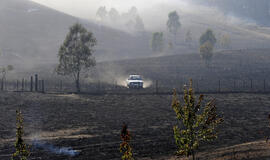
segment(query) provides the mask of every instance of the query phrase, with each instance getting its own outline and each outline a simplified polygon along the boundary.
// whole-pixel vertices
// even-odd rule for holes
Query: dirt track
[[[161,95],[101,95],[97,96],[89,95],[66,95],[44,94],[22,93],[9,93],[0,94],[0,159],[9,159],[8,155],[13,152],[13,145],[15,134],[15,110],[22,104],[21,109],[25,119],[25,129],[27,142],[31,144],[35,139],[39,141],[61,147],[70,147],[81,152],[75,157],[56,154],[32,147],[32,153],[31,157],[34,159],[62,159],[119,159],[120,155],[118,149],[120,141],[120,132],[122,123],[125,122],[129,124],[129,128],[133,136],[133,144],[136,158],[145,156],[157,158],[164,155],[173,154],[175,147],[173,141],[172,127],[176,122],[174,113],[170,106],[171,102],[171,96]],[[270,95],[242,94],[231,94],[213,95],[207,95],[207,98],[216,98],[217,107],[219,112],[224,115],[225,122],[220,128],[219,139],[213,142],[202,145],[201,151],[208,149],[213,150],[219,148],[263,139],[265,135],[269,134],[267,117],[270,112]]]

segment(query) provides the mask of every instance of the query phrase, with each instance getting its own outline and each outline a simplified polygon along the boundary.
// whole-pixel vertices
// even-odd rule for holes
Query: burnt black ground
[[[72,157],[54,154],[44,150],[32,147],[31,159],[120,159],[119,149],[120,139],[120,133],[123,122],[128,123],[133,139],[132,143],[134,152],[136,157],[157,157],[175,153],[175,148],[172,127],[176,123],[175,114],[171,108],[171,95],[67,95],[53,94],[21,93],[7,92],[0,95],[0,159],[9,159],[10,154],[14,151],[13,146],[15,135],[15,110],[20,107],[24,116],[25,122],[25,137],[28,144],[31,144],[34,138],[46,143],[61,147],[71,147],[75,150],[80,150],[79,155]],[[263,139],[265,134],[269,134],[267,117],[270,112],[270,95],[266,94],[212,94],[206,96],[206,99],[212,98],[216,98],[216,102],[219,113],[223,115],[225,121],[219,128],[219,137],[216,141],[201,145],[201,151],[216,149],[217,148]]]

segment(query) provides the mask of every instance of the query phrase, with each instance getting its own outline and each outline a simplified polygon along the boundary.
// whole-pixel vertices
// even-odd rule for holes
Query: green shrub
[[[190,84],[189,89],[184,88],[184,95],[183,99],[185,103],[181,104],[177,97],[177,93],[175,89],[174,91],[172,105],[179,123],[180,124],[173,127],[174,133],[174,137],[178,148],[177,153],[179,155],[184,155],[188,157],[192,155],[193,159],[195,159],[195,152],[198,148],[201,141],[208,141],[217,138],[217,133],[215,129],[223,120],[222,118],[219,118],[216,112],[216,107],[213,99],[204,105],[202,103],[204,98],[201,94],[197,103],[195,102],[195,98],[192,86],[192,80],[190,80]]]
[[[23,139],[24,130],[23,129],[23,119],[22,114],[20,110],[16,110],[16,139],[15,146],[16,152],[13,154],[11,159],[14,160],[27,160],[27,156],[28,158],[30,154],[29,148],[30,147],[26,145]]]

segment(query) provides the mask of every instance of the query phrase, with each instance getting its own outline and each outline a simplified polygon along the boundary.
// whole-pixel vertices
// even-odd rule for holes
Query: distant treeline
[[[216,6],[222,10],[227,14],[233,14],[240,17],[244,18],[248,18],[253,20],[260,24],[266,25],[270,25],[269,19],[270,17],[269,8],[270,10],[270,1],[268,0],[203,0],[205,1],[199,0],[191,0],[197,3],[201,3],[212,6]]]

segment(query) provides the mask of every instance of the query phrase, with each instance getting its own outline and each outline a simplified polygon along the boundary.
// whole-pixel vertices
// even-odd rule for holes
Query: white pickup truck
[[[130,88],[143,88],[143,80],[141,76],[139,75],[130,75],[128,79],[127,80],[127,87]]]

